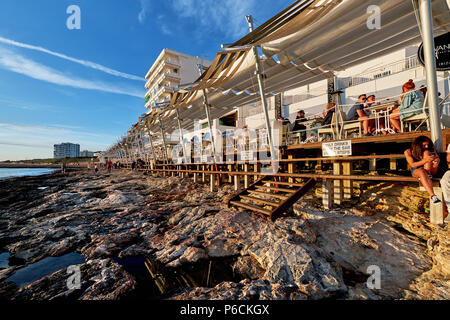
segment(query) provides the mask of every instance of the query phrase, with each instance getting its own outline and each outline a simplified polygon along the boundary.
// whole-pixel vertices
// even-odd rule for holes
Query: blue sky
[[[145,74],[163,48],[169,48],[189,54],[212,60],[222,43],[231,43],[248,33],[244,15],[252,14],[259,25],[289,5],[293,0],[272,1],[268,0],[81,0],[0,0],[0,160],[14,160],[52,157],[53,144],[64,142],[80,143],[82,150],[103,150],[114,142],[144,113]],[[70,5],[78,5],[81,10],[81,30],[69,30],[65,23],[70,15],[65,12]]]

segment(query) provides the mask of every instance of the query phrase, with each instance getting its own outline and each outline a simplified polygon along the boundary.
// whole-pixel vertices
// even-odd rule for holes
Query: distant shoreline
[[[15,168],[19,169],[32,168],[39,168],[46,169],[44,168],[56,169],[60,169],[62,165],[58,164],[39,164],[13,163],[0,163],[0,168]],[[84,169],[88,166],[82,165],[67,165],[66,168],[71,169]]]

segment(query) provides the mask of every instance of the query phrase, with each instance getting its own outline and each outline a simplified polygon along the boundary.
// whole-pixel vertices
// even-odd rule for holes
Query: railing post
[[[428,104],[430,113],[429,117],[430,119],[431,137],[437,152],[442,152],[443,149],[442,144],[442,135],[438,97],[437,76],[436,72],[435,51],[433,29],[433,20],[430,0],[418,0],[419,6],[423,43],[424,63],[426,72],[427,88]]]

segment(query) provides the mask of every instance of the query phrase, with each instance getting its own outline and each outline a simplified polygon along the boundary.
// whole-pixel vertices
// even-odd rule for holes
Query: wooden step
[[[262,204],[268,205],[274,207],[276,207],[280,204],[272,202],[259,198],[252,197],[245,195],[240,195],[240,198],[243,199],[254,202],[264,203]]]
[[[261,191],[253,190],[247,190],[247,192],[270,197],[278,198],[284,200],[289,198],[288,196],[284,195],[274,194]]]
[[[263,182],[265,183],[269,183],[275,185],[285,185],[299,187],[301,187],[305,184],[299,183],[284,182],[272,181],[267,180],[269,181],[264,180]]]
[[[285,192],[289,193],[293,193],[297,190],[283,188],[271,187],[266,186],[262,185],[256,185],[255,188],[259,189],[263,189],[277,191]]]
[[[271,216],[272,211],[253,205],[236,201],[230,201],[230,204],[244,208],[250,210],[258,212],[266,215]]]

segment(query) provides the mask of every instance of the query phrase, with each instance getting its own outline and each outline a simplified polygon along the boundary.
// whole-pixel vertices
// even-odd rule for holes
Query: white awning
[[[194,84],[190,91],[176,92],[166,111],[151,110],[149,124],[152,131],[156,131],[160,115],[166,130],[175,130],[177,126],[175,107],[179,110],[183,128],[190,128],[196,119],[205,118],[202,89],[206,89],[211,109],[211,117],[216,118],[230,111],[235,107],[243,106],[260,100],[255,72],[255,58],[250,50],[252,45],[260,45],[265,56],[262,60],[262,67],[267,95],[288,90],[332,77],[335,71],[342,70],[361,63],[390,53],[421,41],[416,15],[412,1],[398,0],[375,0],[368,2],[364,0],[310,0],[306,1],[296,1],[289,7],[234,44],[235,50],[227,50],[219,52],[210,67]],[[450,13],[445,0],[432,0],[433,22],[436,36],[449,31]],[[381,29],[368,29],[367,22],[371,14],[367,12],[369,5],[377,5],[381,11]]]

